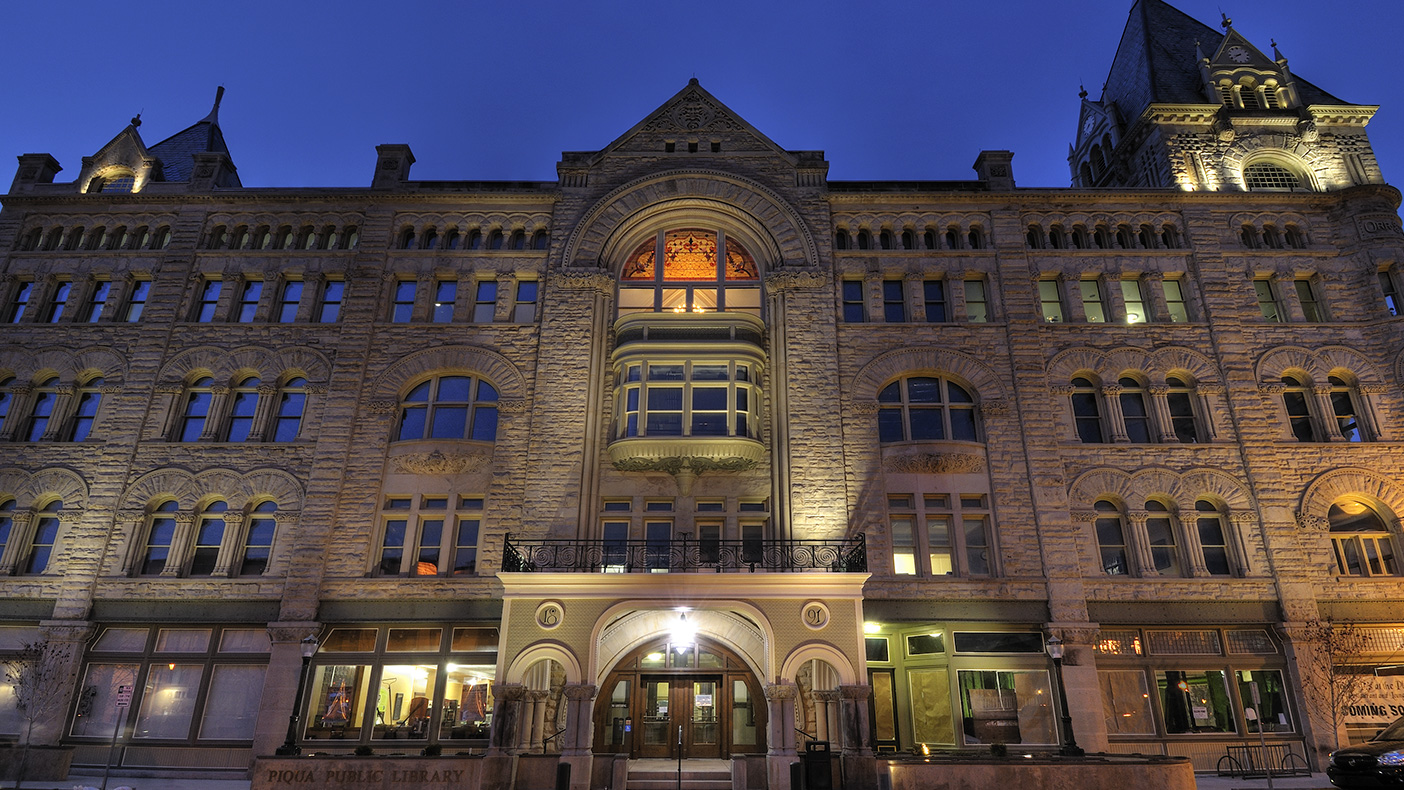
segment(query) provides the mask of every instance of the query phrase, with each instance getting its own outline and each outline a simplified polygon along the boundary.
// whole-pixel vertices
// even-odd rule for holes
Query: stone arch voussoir
[[[879,355],[862,367],[855,376],[851,390],[853,402],[861,402],[874,400],[880,387],[895,378],[906,374],[935,373],[948,374],[969,384],[975,389],[977,398],[983,402],[1006,397],[1006,389],[993,368],[965,353],[932,347],[912,347],[892,350]]]
[[[501,398],[509,400],[525,399],[527,392],[525,379],[510,361],[496,352],[473,346],[440,346],[412,353],[394,363],[377,378],[373,389],[374,397],[381,399],[398,399],[410,382],[433,373],[467,372],[476,373],[488,379],[497,389]]]

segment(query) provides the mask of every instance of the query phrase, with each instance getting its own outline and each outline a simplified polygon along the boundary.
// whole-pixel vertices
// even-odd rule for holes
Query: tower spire
[[[215,99],[211,111],[201,122],[208,122],[218,126],[218,112],[225,90],[224,86],[220,85],[217,88]]]

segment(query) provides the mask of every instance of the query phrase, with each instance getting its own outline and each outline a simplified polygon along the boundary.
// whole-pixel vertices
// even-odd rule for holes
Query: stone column
[[[271,646],[254,736],[253,754],[257,756],[270,755],[284,742],[290,717],[296,711],[299,716],[305,716],[304,709],[312,693],[312,680],[310,673],[302,700],[296,696],[302,670],[301,641],[308,636],[316,636],[320,629],[319,622],[271,622],[267,628]],[[300,717],[298,724],[298,736],[305,732],[307,720]]]
[[[515,754],[518,750],[517,746],[526,690],[522,684],[494,683],[492,687],[494,703],[494,714],[490,733],[489,754]]]
[[[800,790],[790,786],[789,767],[790,763],[798,761],[795,738],[795,704],[798,688],[793,681],[782,680],[777,683],[766,685],[764,691],[767,702],[769,729],[767,760],[768,788],[772,790]]]
[[[221,417],[227,413],[227,402],[229,398],[230,387],[222,384],[216,384],[210,388],[212,395],[202,431],[199,437],[199,441],[206,442],[216,441],[223,422]]]
[[[1150,515],[1147,510],[1130,510],[1127,514],[1127,518],[1130,528],[1124,537],[1129,542],[1128,551],[1135,559],[1135,566],[1134,570],[1138,575],[1147,577],[1160,575],[1156,569],[1149,543],[1147,531],[1147,525]]]
[[[1121,407],[1119,397],[1123,390],[1122,386],[1118,384],[1108,384],[1101,387],[1102,398],[1106,413],[1106,435],[1110,436],[1113,443],[1129,443],[1129,437],[1126,432],[1123,413]]]
[[[839,717],[842,729],[842,745],[841,758],[843,766],[843,774],[847,787],[871,790],[877,787],[877,775],[876,762],[871,743],[871,725],[869,717],[869,702],[872,692],[871,686],[864,684],[840,686],[838,690],[841,708]]]
[[[1328,442],[1342,442],[1346,440],[1337,424],[1334,407],[1331,399],[1332,385],[1324,382],[1313,386],[1313,392],[1315,396],[1317,420],[1321,436]]]
[[[49,417],[40,441],[50,442],[59,441],[64,428],[74,407],[74,400],[75,387],[71,384],[62,384],[54,388],[56,395]]]
[[[561,736],[563,740],[561,760],[572,764],[570,790],[588,790],[591,781],[593,758],[591,748],[594,731],[593,722],[593,703],[599,688],[591,683],[566,684],[563,690],[563,695],[568,705],[567,713],[566,732]]]
[[[241,512],[225,512],[224,517],[225,527],[215,566],[211,574],[214,577],[227,577],[231,575],[231,569],[241,562],[240,552],[243,546],[246,515]]]
[[[544,749],[544,736],[545,716],[548,698],[550,694],[549,690],[531,689],[526,692],[526,698],[530,708],[530,723],[529,728],[524,728],[523,733],[524,737],[522,744],[524,748],[533,752]]]
[[[0,577],[12,576],[23,559],[24,551],[32,534],[31,528],[34,517],[33,512],[28,510],[18,510],[11,513],[11,529],[9,540],[0,552]]]
[[[1162,443],[1178,443],[1179,439],[1175,432],[1168,403],[1168,396],[1170,389],[1167,385],[1153,385],[1148,388],[1150,397],[1150,408],[1153,424],[1158,432],[1157,440]]]
[[[194,536],[196,513],[187,511],[173,513],[172,517],[176,524],[163,568],[159,576],[171,578],[180,576],[190,551],[190,546]]]

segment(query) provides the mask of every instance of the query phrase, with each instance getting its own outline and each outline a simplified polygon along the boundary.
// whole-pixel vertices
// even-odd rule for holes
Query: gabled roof
[[[1219,52],[1225,34],[1192,18],[1162,0],[1138,0],[1131,10],[1103,92],[1103,104],[1115,103],[1123,118],[1129,121],[1139,116],[1150,103],[1199,104],[1209,103],[1204,94],[1196,47],[1204,52]],[[1298,94],[1304,105],[1323,104],[1348,104],[1294,74]]]
[[[637,124],[590,158],[593,162],[613,152],[661,153],[664,140],[685,140],[690,137],[699,138],[719,137],[725,139],[727,152],[750,151],[772,152],[790,161],[796,161],[796,156],[782,148],[752,126],[700,85],[693,77],[685,87]]]
[[[150,154],[160,158],[163,168],[163,180],[171,182],[189,181],[193,171],[193,156],[198,153],[218,152],[229,155],[229,151],[218,123],[218,112],[224,89],[221,85],[217,91],[214,106],[207,116],[189,127],[149,147]]]

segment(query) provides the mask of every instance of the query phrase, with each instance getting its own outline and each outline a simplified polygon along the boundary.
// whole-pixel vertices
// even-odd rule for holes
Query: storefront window
[[[439,736],[440,740],[487,739],[492,703],[490,684],[495,668],[489,665],[464,665],[448,664],[444,709]]]
[[[71,731],[73,736],[98,736],[111,737],[120,712],[126,711],[115,706],[118,686],[135,684],[139,668],[138,664],[89,664],[81,691],[78,707]]]
[[[203,672],[203,666],[196,664],[155,664],[148,667],[142,703],[133,734],[135,739],[174,739],[188,737],[191,722]]]
[[[254,665],[216,665],[213,669],[209,693],[211,698],[221,700],[221,704],[217,706],[207,705],[201,723],[199,737],[203,739],[222,740],[252,740],[264,683],[265,667]]]
[[[1262,721],[1262,732],[1292,732],[1293,726],[1287,706],[1287,695],[1280,670],[1237,670],[1235,674],[1239,689],[1240,698],[1245,709],[1246,726],[1249,733],[1259,733],[1258,722]],[[1253,685],[1255,683],[1260,704],[1254,702]]]
[[[1144,672],[1137,670],[1099,671],[1099,682],[1101,687],[1107,735],[1155,734],[1156,732],[1150,697]]]
[[[434,665],[414,664],[410,665],[384,665],[377,689],[376,715],[373,737],[379,739],[427,739],[433,709],[431,703],[438,668]]]
[[[1232,700],[1225,672],[1216,670],[1204,671],[1186,671],[1174,670],[1156,672],[1158,691],[1161,699],[1166,731],[1171,734],[1194,733],[1236,733]]]
[[[1055,722],[1048,672],[1041,670],[1021,671],[958,671],[961,700],[965,743],[1046,744],[1056,743]]]
[[[324,665],[316,667],[313,675],[311,705],[305,736],[309,740],[322,738],[353,739],[359,738],[365,704],[366,688],[370,667],[363,665]]]
[[[955,742],[952,720],[948,671],[944,668],[943,669],[913,670],[908,673],[911,695],[913,722],[913,737],[917,743],[951,744]]]

